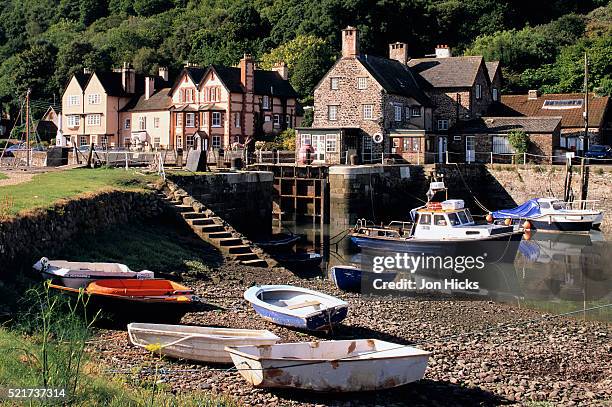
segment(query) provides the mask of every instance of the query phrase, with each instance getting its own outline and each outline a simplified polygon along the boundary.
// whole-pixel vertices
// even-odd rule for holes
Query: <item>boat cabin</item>
[[[464,226],[474,226],[475,222],[468,208],[464,208],[464,200],[448,200],[441,202],[428,202],[426,206],[414,210],[413,217],[415,224],[413,235],[427,238],[434,237],[440,237],[454,228],[458,228]],[[480,234],[477,230],[474,234]]]

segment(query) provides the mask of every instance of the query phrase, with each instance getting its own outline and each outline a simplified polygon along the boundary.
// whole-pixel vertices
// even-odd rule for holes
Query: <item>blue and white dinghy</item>
[[[309,330],[327,330],[344,319],[347,315],[349,305],[344,301],[320,292],[290,285],[265,285],[251,287],[244,294],[244,298],[250,302],[256,312],[262,317],[276,324],[293,328]]]

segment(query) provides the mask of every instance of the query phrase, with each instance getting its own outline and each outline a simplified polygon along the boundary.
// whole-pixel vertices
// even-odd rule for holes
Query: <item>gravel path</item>
[[[0,186],[14,185],[29,181],[31,180],[36,173],[30,173],[22,171],[0,171],[9,178],[4,179],[0,179]]]
[[[376,338],[404,344],[428,341],[420,347],[433,352],[424,380],[392,390],[359,394],[320,394],[297,391],[273,391],[254,389],[235,371],[224,371],[232,366],[197,364],[169,359],[158,362],[164,368],[172,371],[162,376],[167,385],[178,392],[200,389],[231,395],[246,406],[358,406],[530,404],[539,400],[562,405],[609,405],[612,401],[612,346],[610,324],[561,318],[517,328],[503,329],[485,334],[479,333],[466,334],[450,339],[436,339],[458,334],[483,330],[504,323],[525,321],[543,316],[538,312],[485,301],[419,301],[386,297],[367,297],[340,292],[328,281],[317,279],[300,279],[285,270],[272,271],[227,265],[203,278],[186,281],[212,306],[206,311],[187,314],[182,323],[228,327],[267,329],[281,337],[283,342],[322,339]],[[242,298],[243,290],[256,283],[261,284],[289,283],[323,291],[347,300],[350,305],[348,318],[333,334],[314,336],[280,327],[260,319]],[[90,346],[90,351],[99,357],[109,369],[135,369],[152,364],[152,358],[146,352],[129,344],[125,331],[99,330],[97,339]]]

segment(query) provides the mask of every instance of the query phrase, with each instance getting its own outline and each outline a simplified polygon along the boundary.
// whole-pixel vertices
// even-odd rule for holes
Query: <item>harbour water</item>
[[[587,235],[552,233],[534,233],[529,239],[521,242],[514,264],[508,264],[490,271],[488,278],[490,283],[487,299],[502,302],[511,302],[520,307],[535,309],[548,314],[556,314],[585,309],[612,302],[612,236],[593,231]],[[373,254],[357,250],[345,234],[345,229],[311,223],[283,222],[282,230],[299,234],[304,236],[295,249],[299,251],[313,251],[325,255],[321,268],[305,273],[304,277],[317,277],[328,278],[331,267],[337,265],[352,265],[359,266],[364,263],[364,257]],[[612,312],[609,307],[572,315],[577,318],[607,321],[612,321]],[[444,299],[442,292],[438,299]]]

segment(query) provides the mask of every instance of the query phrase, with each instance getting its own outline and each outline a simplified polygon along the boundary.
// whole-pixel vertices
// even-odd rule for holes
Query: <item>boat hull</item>
[[[496,235],[489,238],[470,241],[444,240],[431,240],[409,239],[395,240],[361,236],[354,234],[351,237],[351,241],[361,249],[366,249],[372,251],[394,253],[409,253],[414,255],[445,256],[483,256],[486,252],[486,258],[485,262],[512,262],[516,255],[518,247],[524,232],[513,232]]]
[[[251,347],[228,348],[233,361],[241,375],[253,386],[265,388],[290,388],[321,392],[353,392],[381,390],[401,386],[422,379],[428,364],[429,353],[408,347],[386,343],[397,348],[409,348],[415,351],[411,355],[404,351],[402,355],[392,351],[377,351],[373,344],[370,351],[355,352],[355,356],[351,356],[358,343],[367,342],[372,344],[382,342],[368,339],[362,340],[332,341],[275,345],[258,349]],[[322,358],[311,357],[308,352],[302,351],[305,346],[324,348],[323,352],[329,356]],[[275,348],[279,346],[295,347],[295,351],[291,352],[291,356],[281,357],[274,357]],[[338,351],[334,351],[333,347],[339,347]]]
[[[215,328],[177,325],[149,324],[131,323],[127,326],[130,342],[136,346],[147,349],[156,348],[158,352],[168,357],[214,363],[232,363],[232,359],[225,349],[226,346],[240,346],[249,345],[258,346],[275,344],[280,338],[268,331],[258,330]]]
[[[348,307],[344,306],[329,308],[315,314],[305,317],[301,317],[274,311],[264,307],[253,305],[254,310],[263,318],[278,325],[284,326],[292,328],[313,331],[328,330],[346,318],[348,311]]]
[[[531,223],[532,227],[535,231],[544,232],[566,232],[583,233],[587,233],[595,227],[592,221],[546,221],[531,219],[526,219]]]
[[[393,281],[396,277],[396,273],[386,272],[388,273],[376,273],[364,271],[355,267],[335,266],[331,270],[331,278],[335,285],[340,289],[344,291],[357,292],[361,292],[363,284],[367,284],[375,279],[380,279],[385,282]]]

